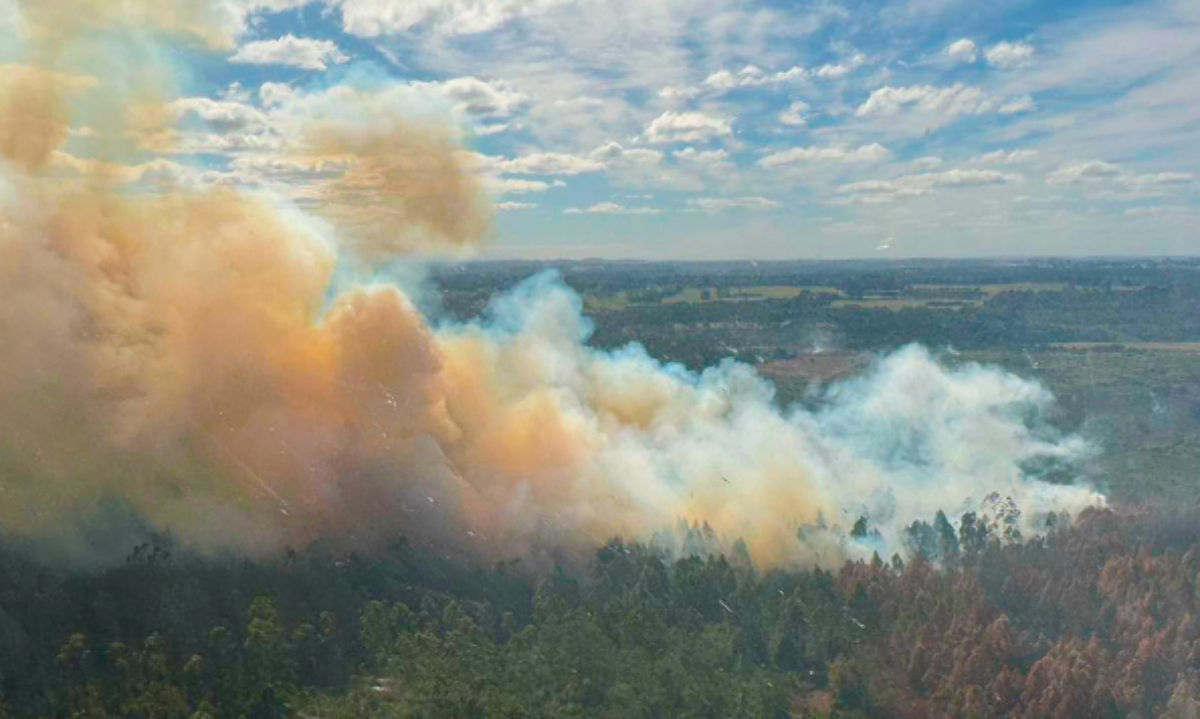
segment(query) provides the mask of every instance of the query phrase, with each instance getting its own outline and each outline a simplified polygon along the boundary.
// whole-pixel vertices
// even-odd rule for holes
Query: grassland
[[[769,299],[792,299],[805,294],[831,296],[833,308],[855,307],[892,310],[932,307],[951,309],[980,306],[989,298],[1008,292],[1060,292],[1068,286],[1066,282],[1010,282],[975,285],[927,284],[911,284],[903,291],[884,294],[865,294],[859,297],[849,297],[843,289],[829,285],[751,285],[727,287],[697,285],[681,287],[648,288],[640,291],[623,291],[604,294],[597,293],[585,295],[585,304],[588,308],[603,311],[621,310],[633,305],[663,305],[703,303],[741,302]]]

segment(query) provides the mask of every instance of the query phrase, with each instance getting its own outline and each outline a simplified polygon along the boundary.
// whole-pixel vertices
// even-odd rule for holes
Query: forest
[[[1037,540],[999,535],[969,514],[954,528],[943,515],[912,525],[913,557],[850,562],[837,570],[758,570],[742,553],[671,558],[642,544],[611,540],[582,565],[535,572],[515,561],[474,569],[400,542],[378,556],[331,556],[314,549],[270,561],[200,560],[153,542],[136,548],[123,566],[97,573],[66,574],[4,552],[0,581],[0,664],[6,717],[664,717],[1194,717],[1200,709],[1200,528],[1195,509],[1088,510],[1072,520],[1062,517]],[[706,533],[705,526],[680,526],[679,533]]]

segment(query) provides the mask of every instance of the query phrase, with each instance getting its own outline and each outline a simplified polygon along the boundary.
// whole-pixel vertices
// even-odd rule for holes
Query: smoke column
[[[551,275],[538,276],[496,300],[485,316],[472,323],[432,326],[400,289],[388,283],[331,290],[338,267],[363,266],[411,248],[471,246],[489,232],[488,206],[449,129],[388,114],[369,95],[345,94],[335,110],[314,107],[278,158],[331,168],[299,204],[252,192],[125,180],[146,175],[173,142],[172,113],[159,94],[171,78],[146,76],[116,50],[107,55],[104,78],[82,71],[70,61],[107,47],[94,33],[131,33],[138,24],[219,47],[231,41],[220,6],[197,2],[107,3],[33,2],[24,8],[25,63],[0,65],[0,528],[10,537],[59,537],[75,562],[99,551],[77,528],[115,502],[148,526],[199,550],[266,555],[319,539],[360,547],[404,535],[461,553],[495,558],[592,547],[615,535],[644,538],[681,521],[707,523],[720,542],[743,538],[754,560],[764,564],[821,561],[903,550],[902,528],[915,519],[984,509],[992,492],[1014,499],[1027,535],[1049,511],[1075,511],[1104,499],[1086,487],[1042,483],[1025,470],[1038,461],[1072,462],[1089,452],[1082,439],[1056,434],[1042,419],[1053,399],[1039,385],[977,365],[949,370],[917,346],[883,357],[862,377],[831,387],[818,410],[778,409],[769,384],[744,365],[728,362],[698,374],[656,362],[635,345],[612,353],[589,348],[580,299]],[[98,158],[69,157],[61,147],[79,117],[106,133]],[[863,515],[880,534],[847,542],[846,530]],[[61,17],[90,18],[90,26],[53,26]]]

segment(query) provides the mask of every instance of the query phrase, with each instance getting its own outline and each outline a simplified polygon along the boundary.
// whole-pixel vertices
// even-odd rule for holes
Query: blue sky
[[[181,45],[171,53],[181,72],[176,102],[188,136],[170,161],[207,170],[206,177],[279,190],[303,185],[302,170],[271,165],[272,147],[287,132],[289,112],[348,87],[386,97],[397,112],[453,124],[496,203],[495,230],[483,254],[492,257],[786,258],[1020,255],[1190,254],[1200,250],[1200,4],[1194,0],[1131,2],[937,0],[784,2],[705,0],[212,0],[229,15],[231,46],[219,50]]]

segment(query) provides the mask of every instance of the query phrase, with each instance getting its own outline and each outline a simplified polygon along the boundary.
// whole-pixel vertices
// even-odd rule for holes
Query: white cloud
[[[691,142],[707,142],[718,138],[732,135],[731,123],[724,119],[698,112],[678,112],[667,111],[649,123],[644,133],[648,141],[655,143]]]
[[[610,165],[631,164],[657,165],[663,160],[664,156],[662,152],[646,148],[626,148],[616,142],[609,142],[595,149],[589,154],[589,158],[601,160]]]
[[[861,53],[857,53],[846,60],[836,63],[824,64],[810,71],[802,66],[794,66],[785,70],[768,72],[754,65],[747,65],[735,72],[727,69],[718,70],[706,77],[702,84],[714,90],[724,91],[736,88],[772,86],[795,82],[811,77],[826,79],[838,79],[864,64],[867,58]]]
[[[521,194],[539,192],[543,192],[549,189],[553,185],[543,181],[501,177],[485,177],[482,181],[483,185],[491,192],[496,195],[513,194]]]
[[[994,104],[987,95],[976,87],[956,83],[947,87],[924,85],[895,87],[887,86],[874,90],[865,102],[857,108],[855,114],[860,117],[876,115],[883,116],[894,116],[909,106],[922,112],[948,117],[966,114],[982,114],[991,110]]]
[[[156,152],[175,154],[199,153],[216,154],[276,150],[282,145],[282,138],[272,125],[271,118],[261,110],[245,103],[233,100],[219,100],[207,97],[183,97],[167,103],[164,110],[176,126],[162,129],[157,122],[135,132],[139,147]]]
[[[731,198],[715,197],[703,197],[688,200],[688,205],[706,211],[720,211],[728,209],[742,209],[767,210],[780,207],[780,203],[761,196],[748,196]]]
[[[1015,114],[1036,109],[1035,103],[1031,95],[1024,95],[1012,98],[1000,106],[997,110],[998,114],[1006,115]]]
[[[477,136],[490,136],[506,132],[513,127],[513,123],[491,123],[489,124],[480,124],[475,127],[474,132]]]
[[[820,147],[816,146],[798,147],[772,153],[761,158],[757,164],[766,168],[797,165],[802,163],[818,161],[833,162],[878,162],[888,158],[892,155],[885,147],[877,143],[857,147],[845,146],[832,146]]]
[[[1137,189],[1169,186],[1186,184],[1191,182],[1195,179],[1193,173],[1171,172],[1160,172],[1119,177],[1116,181],[1123,186]]]
[[[600,202],[592,205],[586,208],[568,208],[563,211],[567,214],[613,214],[636,215],[650,215],[659,214],[661,210],[649,207],[639,207],[629,208],[613,202]]]
[[[631,187],[652,187],[673,186],[677,184],[676,179],[663,165],[664,153],[649,148],[627,148],[616,142],[609,142],[589,152],[589,158],[603,162],[607,177],[619,185]]]
[[[698,150],[693,147],[687,147],[680,150],[674,151],[671,155],[681,162],[707,168],[714,168],[729,165],[729,153],[723,149],[709,150]]]
[[[941,157],[933,156],[925,156],[916,159],[911,162],[912,167],[919,170],[930,170],[939,167],[944,163]]]
[[[679,102],[692,99],[699,95],[700,91],[699,88],[689,86],[671,85],[662,87],[658,94],[660,98],[669,102]]]
[[[344,29],[351,34],[367,37],[405,33],[423,25],[446,35],[469,34],[492,30],[514,19],[539,14],[570,1],[566,0],[331,0],[341,8]]]
[[[810,109],[809,105],[803,101],[798,100],[791,103],[788,108],[781,112],[778,117],[779,122],[784,125],[792,127],[801,127],[807,125],[807,120],[804,114]]]
[[[933,187],[964,187],[1018,182],[1023,178],[1019,175],[988,170],[970,170],[954,169],[942,172],[913,175],[902,178],[917,183],[926,183]]]
[[[1011,69],[1024,66],[1030,63],[1035,53],[1034,48],[1029,44],[1022,42],[1011,43],[1007,42],[1000,42],[987,49],[984,54],[987,61],[992,66],[1003,69]]]
[[[1035,160],[1040,156],[1037,150],[1025,149],[1023,150],[1014,150],[1006,152],[1003,150],[992,151],[976,157],[970,161],[974,163],[985,164],[1017,164],[1029,162]]]
[[[826,64],[814,69],[813,74],[817,77],[825,79],[839,79],[866,62],[866,56],[858,52],[848,60],[834,64]]]
[[[217,100],[206,97],[186,97],[169,102],[166,109],[175,118],[181,120],[191,117],[197,118],[218,129],[227,130],[242,128],[253,125],[263,125],[266,121],[266,116],[259,110],[249,105],[235,101]]]
[[[711,74],[704,80],[704,85],[717,90],[727,90],[739,87],[753,87],[779,84],[801,80],[808,76],[808,72],[803,67],[797,66],[781,71],[769,73],[754,65],[747,65],[736,73],[724,69]]]
[[[1119,168],[1113,164],[1098,160],[1094,160],[1062,167],[1046,176],[1046,181],[1051,184],[1075,184],[1083,182],[1090,182],[1112,177],[1119,175]]]
[[[510,159],[501,159],[491,164],[500,172],[513,174],[574,175],[604,170],[604,164],[594,158],[562,153],[533,153]]]
[[[977,57],[977,46],[972,40],[964,38],[951,43],[945,50],[946,55],[956,62],[963,62],[970,63],[975,61]]]
[[[507,201],[494,204],[495,209],[501,211],[515,211],[532,209],[539,206],[535,203],[530,203],[511,201]]]
[[[413,82],[412,87],[427,90],[446,98],[454,104],[456,110],[467,115],[486,118],[506,118],[517,112],[527,101],[526,96],[502,81],[487,81],[471,76],[466,76],[440,82]]]
[[[942,172],[923,173],[903,176],[888,180],[868,180],[849,183],[839,186],[837,190],[839,194],[851,196],[845,201],[870,203],[889,202],[896,199],[922,196],[932,194],[939,188],[964,188],[1018,182],[1024,179],[1019,175],[1003,173],[991,170],[970,170],[955,169]]]
[[[746,66],[737,75],[728,70],[721,70],[711,74],[704,80],[704,84],[710,87],[718,89],[729,89],[740,86],[757,84],[761,84],[762,71],[755,66]]]
[[[264,82],[260,87],[258,93],[260,103],[265,107],[269,108],[282,104],[295,94],[295,89],[291,86],[285,83],[273,82]]]
[[[329,65],[347,62],[350,58],[342,52],[333,41],[298,37],[289,33],[276,39],[250,42],[244,45],[230,58],[230,62],[236,63],[266,65],[280,65],[318,71],[325,71]]]

